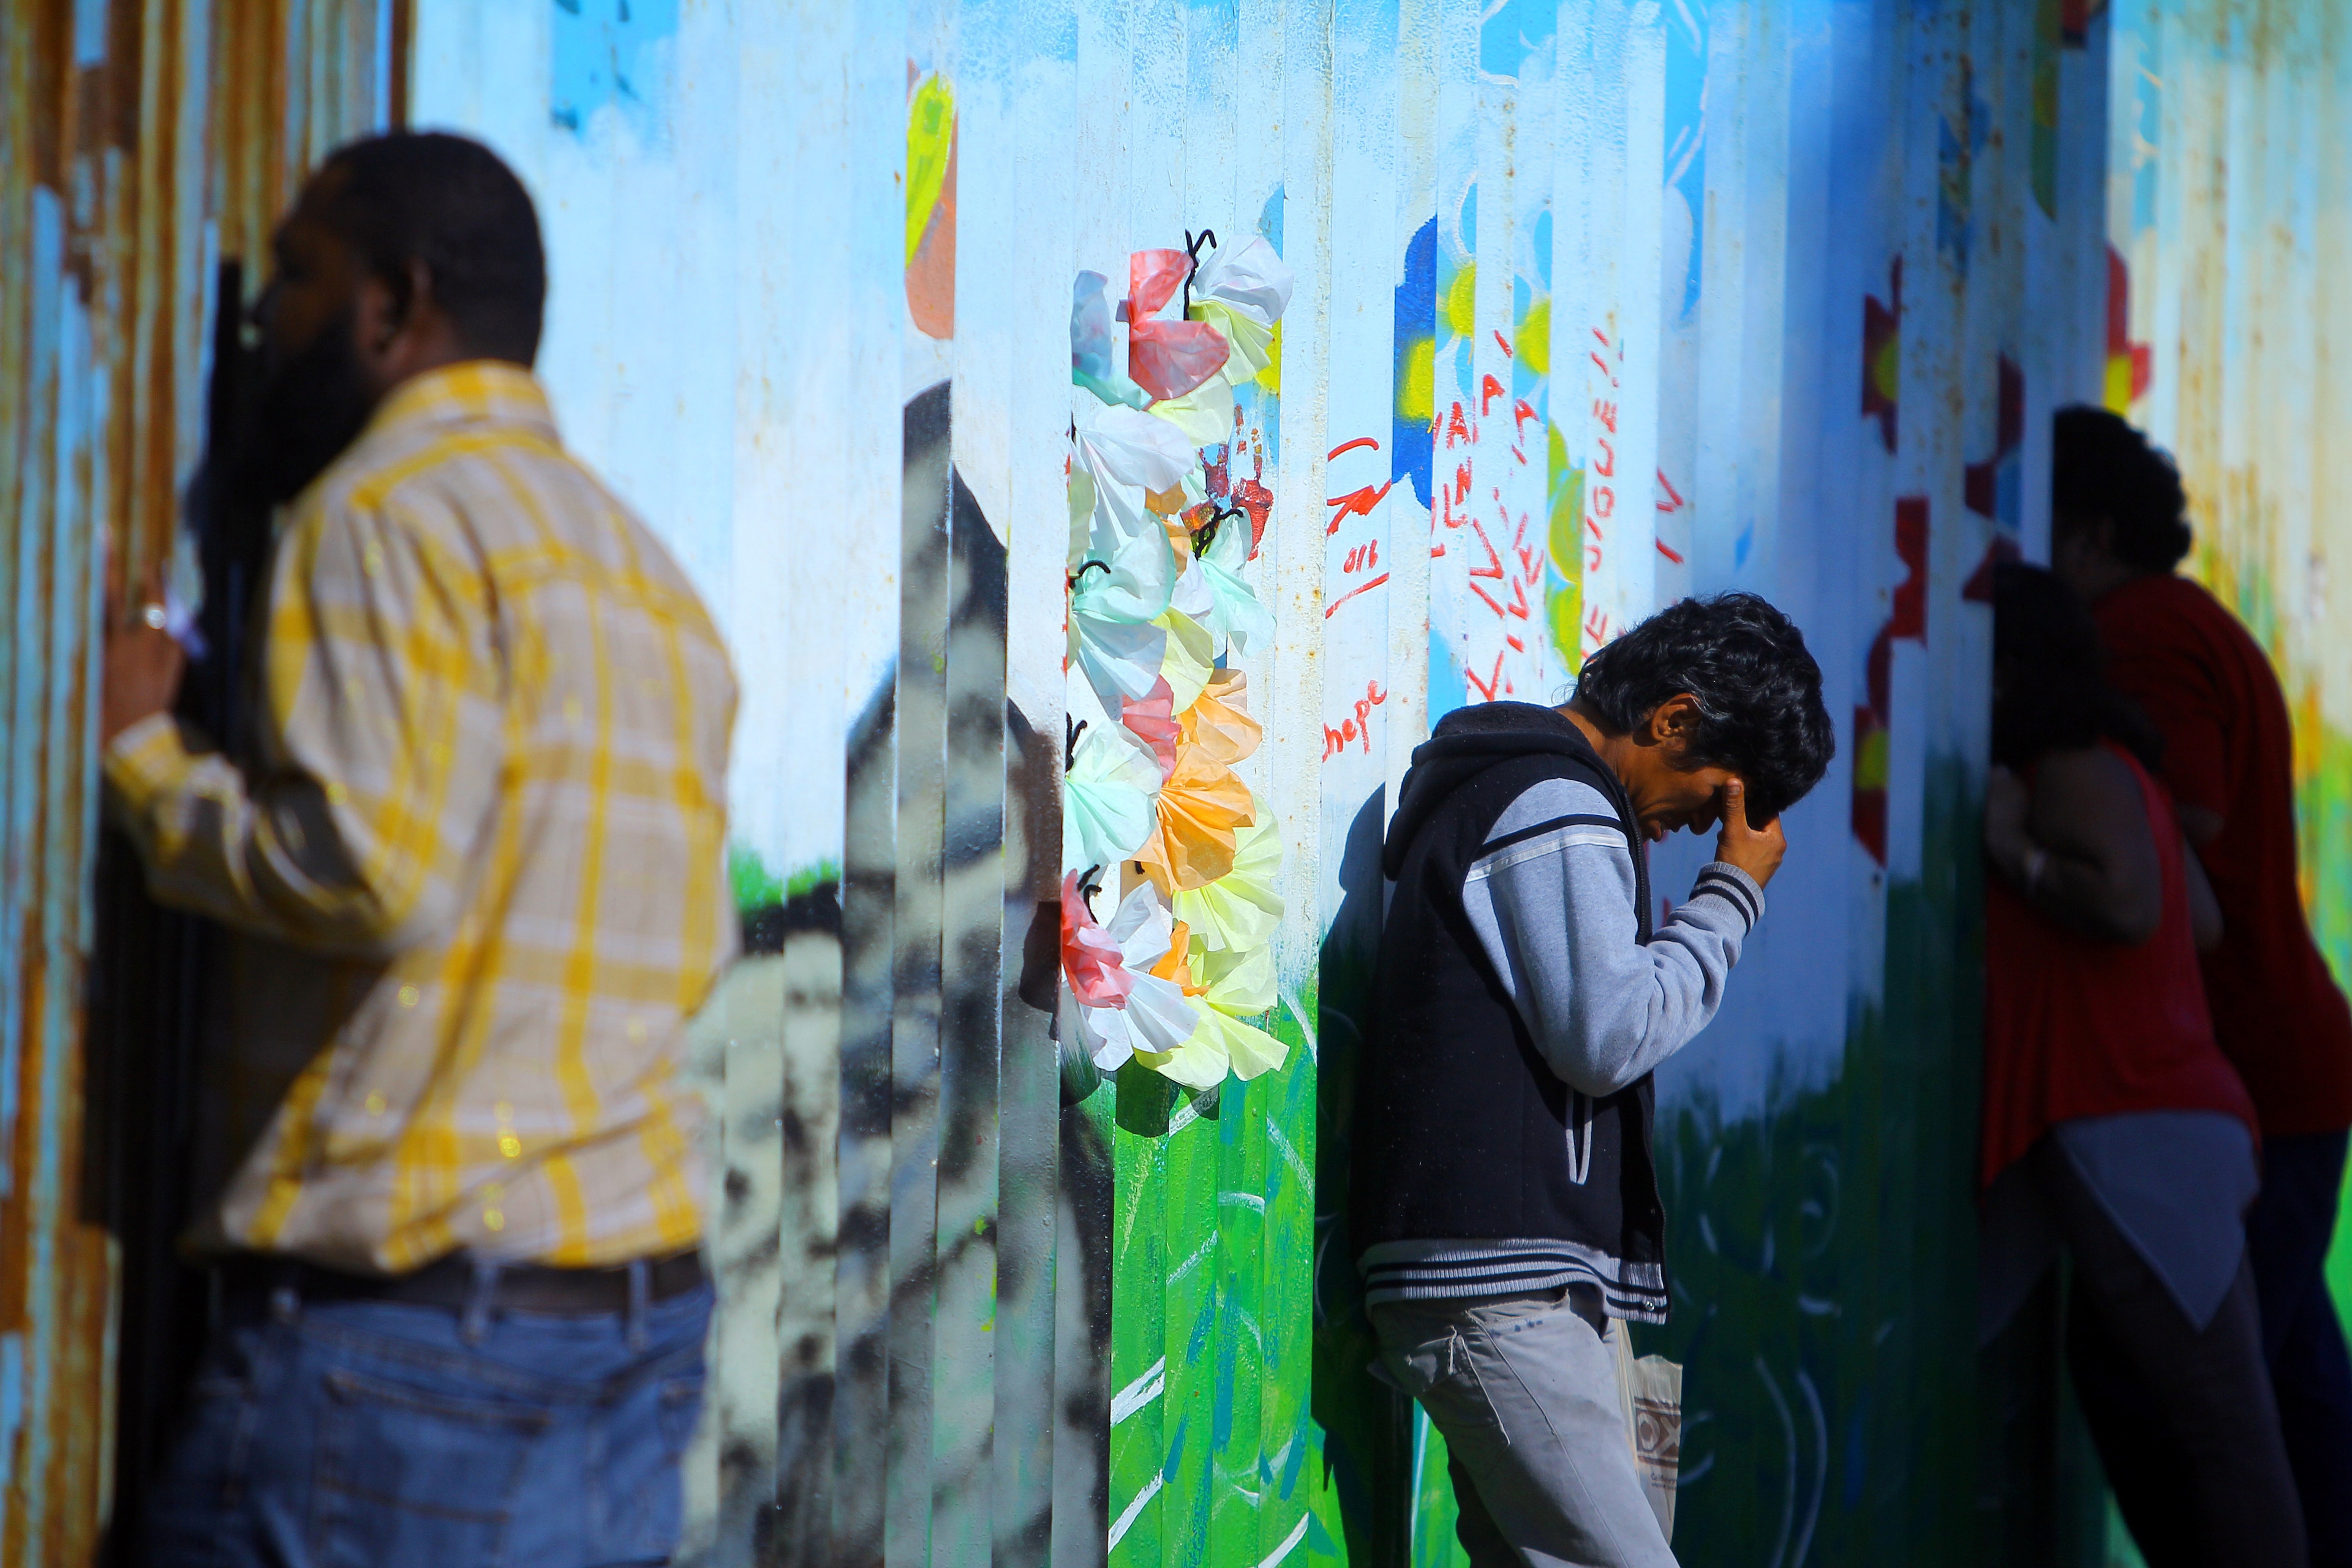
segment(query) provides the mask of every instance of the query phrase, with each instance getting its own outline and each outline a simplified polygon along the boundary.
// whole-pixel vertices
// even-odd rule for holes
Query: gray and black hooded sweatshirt
[[[1726,978],[1764,907],[1761,890],[1744,872],[1718,861],[1701,869],[1690,899],[1653,931],[1645,844],[1622,786],[1570,720],[1549,708],[1499,701],[1455,710],[1414,753],[1383,848],[1389,895],[1354,1116],[1350,1220],[1370,1301],[1499,1294],[1580,1283],[1598,1286],[1609,1314],[1655,1322],[1667,1315],[1663,1218],[1652,1146],[1653,1068],[1696,1036],[1719,1007]]]

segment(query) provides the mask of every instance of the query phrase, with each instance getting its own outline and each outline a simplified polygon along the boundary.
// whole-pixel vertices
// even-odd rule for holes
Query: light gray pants
[[[1456,1531],[1475,1568],[1675,1568],[1675,1561],[1635,1469],[1621,1414],[1614,1351],[1561,1289],[1507,1296],[1384,1303],[1370,1309],[1387,1377],[1420,1402],[1449,1446],[1449,1468],[1461,1512]]]

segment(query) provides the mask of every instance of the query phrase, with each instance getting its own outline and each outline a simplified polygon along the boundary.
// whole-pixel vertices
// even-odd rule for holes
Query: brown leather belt
[[[242,1252],[216,1265],[226,1295],[266,1298],[284,1289],[304,1302],[369,1300],[437,1307],[460,1311],[474,1307],[575,1315],[625,1312],[631,1305],[631,1266],[576,1268],[531,1264],[484,1264],[464,1253],[453,1254],[402,1276],[364,1276],[326,1268],[296,1258]],[[699,1252],[692,1250],[646,1262],[646,1300],[660,1301],[687,1293],[703,1284],[705,1273]]]

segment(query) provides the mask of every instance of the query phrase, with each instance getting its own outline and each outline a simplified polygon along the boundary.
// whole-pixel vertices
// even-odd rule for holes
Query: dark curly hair
[[[1748,781],[1750,821],[1762,824],[1801,799],[1822,777],[1835,752],[1835,731],[1822,698],[1822,674],[1795,624],[1769,602],[1750,593],[1728,593],[1707,598],[1687,598],[1660,611],[1587,658],[1575,692],[1579,700],[1612,729],[1632,732],[1668,699],[1686,693],[1696,700],[1703,721],[1695,742],[1699,764],[1729,767]]]
[[[2095,624],[2086,607],[2064,583],[2044,568],[2014,561],[1996,564],[1993,579],[1995,679],[1991,740],[1994,762],[2021,771],[2051,751],[2084,748],[2110,739],[2131,752],[2151,770],[2160,765],[2163,745],[2160,732],[2133,702],[2106,684],[2102,674],[2103,656]]]
[[[2113,553],[2125,563],[2146,571],[2168,572],[2189,552],[2193,533],[2186,517],[2187,500],[2177,467],[2167,454],[2150,445],[2143,434],[2116,414],[2103,408],[2077,405],[2059,411],[2054,420],[2052,489],[2053,510],[2084,518],[2105,516],[2113,521]]]

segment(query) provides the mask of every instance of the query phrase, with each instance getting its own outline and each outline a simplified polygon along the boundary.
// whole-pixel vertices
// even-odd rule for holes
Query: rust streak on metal
[[[14,1121],[0,1126],[0,1384],[11,1392],[0,1404],[0,1567],[89,1563],[100,1544],[114,1494],[114,1347],[121,1262],[102,1151],[127,1130],[108,1127],[103,1085],[89,1079],[83,1001],[90,956],[96,637],[102,575],[124,584],[163,566],[179,526],[179,494],[202,447],[211,262],[215,254],[247,258],[248,278],[265,272],[270,227],[304,170],[338,142],[387,119],[377,84],[405,85],[404,59],[378,65],[378,39],[408,40],[404,0],[113,0],[92,16],[63,0],[0,0],[0,140],[19,153],[0,163],[0,608],[12,634],[0,641],[0,1070],[13,1081]]]

